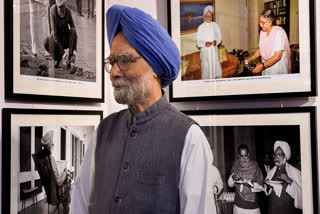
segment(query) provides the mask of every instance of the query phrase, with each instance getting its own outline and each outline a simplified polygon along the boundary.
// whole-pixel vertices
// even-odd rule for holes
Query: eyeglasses
[[[272,156],[275,158],[276,157],[284,157],[286,155],[283,153],[276,153]]]
[[[116,62],[117,64],[121,71],[126,71],[131,63],[135,63],[138,59],[143,58],[142,56],[133,57],[133,56],[127,54],[124,54],[120,55],[116,56],[118,57],[110,56],[104,60],[104,67],[106,71],[106,72],[110,73],[111,71],[111,70],[115,64]]]
[[[258,24],[263,26],[264,25],[269,21],[261,22],[263,21],[259,21]]]

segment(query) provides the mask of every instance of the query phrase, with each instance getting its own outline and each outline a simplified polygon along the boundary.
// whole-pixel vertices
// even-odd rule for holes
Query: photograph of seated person
[[[245,62],[247,64],[252,61],[261,56],[262,63],[258,64],[251,73],[257,74],[268,75],[288,74],[291,70],[290,49],[288,38],[286,33],[284,29],[279,26],[275,26],[275,15],[273,10],[265,10],[260,14],[259,21],[259,25],[261,28],[259,42],[259,48],[255,52],[255,53],[246,59]]]
[[[69,212],[70,197],[71,183],[71,175],[68,169],[64,168],[63,172],[59,173],[56,162],[53,156],[52,155],[52,150],[54,146],[53,141],[54,133],[53,131],[49,131],[43,136],[41,140],[41,144],[43,148],[41,152],[42,154],[46,154],[50,157],[50,161],[52,168],[54,174],[57,182],[57,186],[61,186],[65,185],[66,189],[65,191],[68,192],[67,195],[62,203],[63,205],[63,212],[64,214],[68,214]]]
[[[275,165],[268,174],[265,180],[266,182],[272,189],[268,197],[268,214],[280,213],[293,214],[301,213],[302,205],[302,188],[301,171],[296,168],[287,162],[291,156],[291,150],[290,146],[287,142],[283,141],[276,141],[274,144],[274,161]]]
[[[257,192],[263,191],[263,176],[261,170],[258,165],[256,161],[250,159],[249,147],[245,144],[241,144],[238,148],[237,160],[234,163],[231,170],[231,174],[228,180],[228,185],[231,187],[235,187],[235,201],[233,209],[233,214],[260,214],[260,208],[258,202],[258,197]]]
[[[214,11],[213,6],[209,5],[204,8],[203,12],[204,22],[198,27],[196,37],[196,46],[200,49],[201,69],[201,79],[211,79],[222,78],[222,72],[218,54],[218,46],[221,42],[222,38],[220,29],[218,25],[212,21],[213,17],[213,13]]]

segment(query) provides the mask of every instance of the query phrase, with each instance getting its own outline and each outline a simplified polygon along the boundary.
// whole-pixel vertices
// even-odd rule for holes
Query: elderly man
[[[210,5],[206,6],[203,11],[204,22],[198,27],[196,39],[197,39],[196,44],[198,48],[200,48],[201,67],[202,79],[213,79],[222,77],[222,73],[221,66],[219,60],[218,54],[218,50],[217,46],[221,43],[222,38],[219,26],[214,22],[212,21],[213,17],[213,7]]]
[[[205,213],[208,181],[207,175],[209,166],[212,162],[212,153],[205,136],[198,125],[190,118],[180,112],[168,103],[161,89],[167,86],[176,78],[180,68],[180,57],[178,49],[164,28],[151,16],[136,8],[131,8],[118,5],[114,5],[107,11],[107,29],[109,44],[111,48],[110,55],[105,61],[114,89],[115,100],[119,103],[128,105],[128,109],[110,115],[101,122],[98,128],[95,142],[97,147],[89,147],[82,166],[80,177],[76,180],[72,198],[71,213],[104,213],[139,214],[144,213],[153,214],[157,213],[168,214],[183,214]]]
[[[48,51],[55,61],[55,67],[58,68],[60,63],[62,59],[66,59],[67,68],[71,69],[71,63],[74,63],[76,55],[77,49],[77,34],[71,12],[65,5],[65,0],[56,0],[56,4],[53,5],[50,9],[50,19],[51,35],[45,39],[44,47]],[[68,52],[65,52],[65,49],[68,49]]]
[[[284,141],[276,141],[274,145],[274,159],[275,165],[268,174],[266,178],[266,183],[272,186],[272,191],[269,196],[268,207],[268,213],[291,213],[289,214],[299,213],[298,210],[302,208],[302,193],[301,172],[297,169],[287,162],[291,156],[291,151],[290,147],[288,143]]]
[[[231,174],[228,180],[229,187],[235,187],[235,202],[233,212],[235,214],[260,214],[260,210],[257,199],[257,192],[263,191],[263,176],[257,162],[250,159],[250,155],[249,150],[247,145],[241,144],[238,148],[238,158],[233,165],[231,170]]]

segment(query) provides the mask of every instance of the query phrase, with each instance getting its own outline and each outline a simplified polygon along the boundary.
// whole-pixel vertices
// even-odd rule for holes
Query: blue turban
[[[107,23],[107,33],[110,47],[113,40],[117,33],[121,31],[130,43],[144,58],[149,64],[153,70],[161,79],[161,87],[163,88],[172,83],[176,78],[179,72],[181,61],[179,51],[177,47],[165,29],[154,18],[142,11],[136,8],[132,8],[118,5],[113,5],[108,11],[106,15]]]

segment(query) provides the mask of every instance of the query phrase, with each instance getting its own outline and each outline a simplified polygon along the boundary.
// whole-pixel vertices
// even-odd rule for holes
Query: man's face
[[[243,167],[246,167],[248,165],[249,161],[249,154],[247,149],[241,149],[238,154],[238,157],[240,161],[240,165]]]
[[[66,14],[66,8],[64,4],[63,4],[59,6],[57,6],[58,10],[58,13],[61,18],[64,18]]]
[[[279,146],[275,151],[274,154],[274,160],[275,164],[277,167],[281,167],[285,165],[286,163],[286,159],[285,155],[283,151]]]
[[[142,58],[136,61],[129,64],[127,70],[123,71],[118,67],[117,63],[115,63],[111,70],[110,77],[112,84],[114,88],[114,93],[115,99],[118,103],[123,104],[131,105],[138,104],[145,102],[145,98],[149,96],[150,90],[152,86],[154,78],[154,73],[151,68],[145,60]],[[111,47],[110,56],[116,57],[120,55],[130,55],[134,57],[140,56],[139,55],[136,50],[132,47],[128,41],[121,32],[116,35],[113,41]]]
[[[211,22],[212,20],[212,14],[210,10],[209,9],[205,15],[205,21],[207,22]]]

